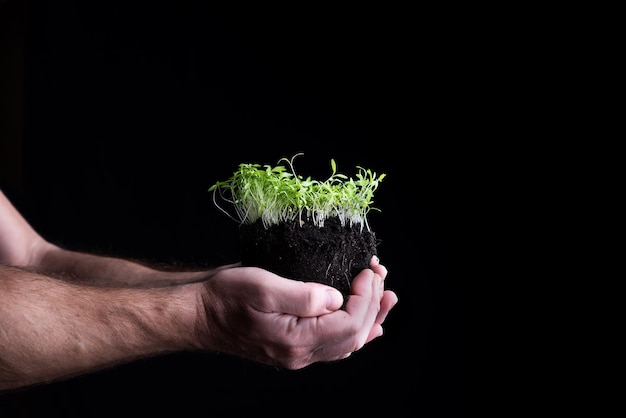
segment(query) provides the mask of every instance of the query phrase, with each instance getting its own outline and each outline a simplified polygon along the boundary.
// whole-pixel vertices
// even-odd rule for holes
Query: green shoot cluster
[[[319,227],[323,227],[326,219],[334,217],[338,218],[342,226],[354,225],[371,230],[366,218],[370,210],[380,210],[372,206],[374,192],[386,174],[378,176],[370,170],[357,166],[356,178],[350,178],[337,172],[335,160],[331,159],[332,175],[325,181],[314,180],[309,177],[305,179],[294,171],[293,160],[300,154],[294,155],[291,159],[281,158],[276,166],[242,163],[228,180],[217,182],[207,190],[213,193],[214,204],[228,216],[241,223],[251,224],[260,219],[265,228],[283,222],[298,220],[300,225],[310,222]],[[235,216],[218,204],[218,195],[221,200],[231,204],[234,208]],[[289,166],[289,170],[284,166],[283,162]]]

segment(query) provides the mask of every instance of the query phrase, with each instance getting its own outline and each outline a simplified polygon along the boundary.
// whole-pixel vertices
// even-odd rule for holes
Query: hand
[[[200,347],[220,351],[252,360],[293,370],[303,368],[315,362],[336,360],[345,358],[372,340],[382,335],[382,325],[388,313],[398,301],[394,292],[384,289],[384,279],[388,271],[374,258],[370,269],[365,269],[354,278],[351,294],[342,310],[343,298],[338,290],[320,283],[296,281],[284,278],[262,269],[254,267],[227,266],[215,272],[212,278],[203,283],[202,305],[206,316],[200,320]]]

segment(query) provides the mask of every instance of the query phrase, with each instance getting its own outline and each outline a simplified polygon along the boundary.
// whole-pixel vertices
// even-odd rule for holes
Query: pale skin
[[[226,353],[261,363],[294,370],[316,363],[343,359],[383,334],[382,324],[399,299],[393,291],[383,289],[387,270],[374,256],[370,266],[355,277],[349,298],[342,310],[343,296],[336,289],[317,283],[305,283],[281,277],[263,269],[232,264],[203,271],[172,272],[158,270],[134,261],[72,251],[49,242],[37,233],[0,190],[0,391],[18,389],[60,380],[144,358],[185,350],[204,350]]]

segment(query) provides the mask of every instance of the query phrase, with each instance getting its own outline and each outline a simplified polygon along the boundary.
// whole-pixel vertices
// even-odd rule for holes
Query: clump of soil
[[[285,222],[265,228],[261,222],[240,225],[240,252],[242,265],[261,267],[282,276],[296,280],[320,282],[337,288],[345,297],[349,295],[352,279],[362,270],[369,267],[372,256],[377,254],[377,240],[373,232],[359,226],[342,226],[337,218],[325,219],[323,228],[306,221],[301,226],[298,220],[290,223]]]

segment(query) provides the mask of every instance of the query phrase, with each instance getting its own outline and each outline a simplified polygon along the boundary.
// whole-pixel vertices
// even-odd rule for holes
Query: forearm
[[[32,266],[38,272],[54,275],[67,281],[101,287],[134,287],[138,288],[161,287],[200,281],[206,279],[207,273],[200,271],[175,272],[160,270],[134,261],[111,257],[66,250],[50,244],[48,249],[43,252],[36,265]]]
[[[20,269],[0,265],[0,390],[35,384],[80,374],[131,361],[135,359],[180,350],[195,348],[193,331],[196,327],[198,300],[190,287],[199,285],[178,286],[169,288],[145,289],[100,288],[79,286]]]
[[[180,272],[172,273],[149,267],[133,261],[84,253],[63,249],[49,242],[39,235],[15,208],[0,189],[0,264],[28,268],[46,274],[50,274],[68,281],[103,287],[160,287],[197,281],[202,279],[206,274],[202,272]]]

